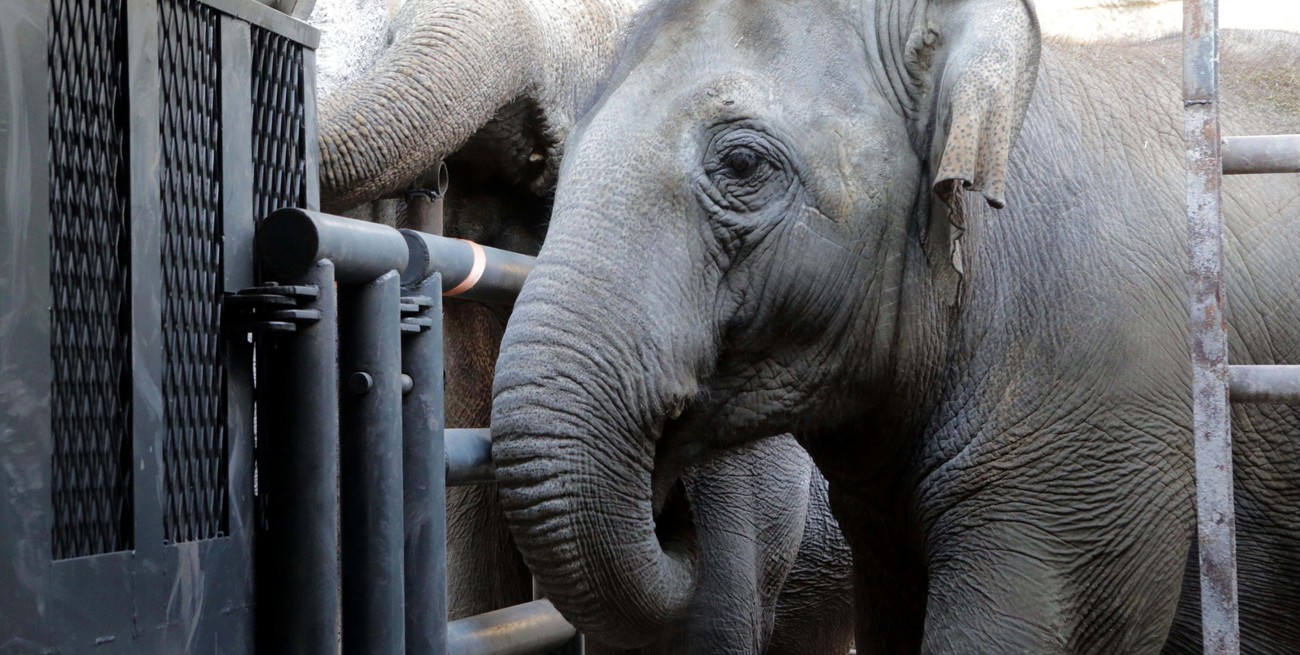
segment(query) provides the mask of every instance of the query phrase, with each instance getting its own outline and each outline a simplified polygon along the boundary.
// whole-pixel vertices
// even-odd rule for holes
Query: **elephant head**
[[[689,537],[655,519],[686,467],[723,448],[787,430],[804,437],[863,417],[902,414],[924,402],[960,283],[960,240],[970,202],[962,191],[978,191],[994,208],[1003,205],[1007,158],[1033,89],[1039,53],[1038,24],[1028,0],[689,0],[673,3],[638,27],[605,94],[567,141],[548,236],[505,334],[494,387],[494,457],[502,500],[516,540],[545,593],[577,627],[603,641],[629,647],[648,641],[663,622],[689,613],[698,576]]]

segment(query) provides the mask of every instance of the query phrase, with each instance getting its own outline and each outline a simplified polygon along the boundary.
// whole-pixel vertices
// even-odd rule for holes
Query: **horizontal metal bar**
[[[447,429],[445,433],[446,479],[448,486],[458,486],[493,482],[495,478],[494,467],[491,458],[491,440],[490,429]]]
[[[548,600],[538,600],[451,622],[448,626],[448,655],[532,655],[562,646],[576,635],[576,629],[564,619]]]
[[[1266,136],[1240,136],[1223,138],[1221,148],[1223,171],[1224,175],[1247,174],[1300,173],[1300,135],[1268,135]]]
[[[480,245],[466,240],[448,238],[411,230],[401,230],[409,246],[410,258],[403,276],[403,283],[408,285],[436,272],[442,273],[444,295],[497,304],[512,304],[522,288],[525,279],[535,264],[535,257]]]
[[[274,212],[263,220],[258,229],[258,252],[268,275],[275,276],[293,276],[301,274],[323,258],[334,263],[336,280],[346,283],[367,282],[391,270],[402,272],[406,267],[408,255],[406,242],[397,230],[384,225],[296,208],[284,208]]]
[[[277,33],[313,50],[318,47],[321,32],[304,21],[307,16],[300,11],[296,11],[291,14],[282,12],[261,2],[252,0],[202,0],[203,3],[231,16]]]
[[[1230,397],[1233,402],[1250,403],[1281,403],[1300,404],[1300,365],[1234,365],[1229,367],[1230,375]]]

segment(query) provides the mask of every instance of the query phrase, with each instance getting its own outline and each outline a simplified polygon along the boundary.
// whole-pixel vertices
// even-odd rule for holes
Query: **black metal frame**
[[[110,50],[89,56],[113,56],[126,74],[125,149],[124,203],[130,243],[122,243],[129,308],[129,447],[120,466],[131,474],[128,534],[113,547],[93,547],[89,556],[58,559],[52,545],[52,325],[78,319],[65,313],[51,314],[51,176],[45,158],[50,149],[51,112],[63,101],[50,89],[49,50],[52,11],[59,8],[47,0],[20,0],[0,4],[0,69],[18,74],[0,83],[0,160],[31,165],[5,166],[0,178],[0,294],[0,367],[7,381],[0,388],[0,601],[0,642],[21,652],[133,652],[244,653],[253,651],[252,346],[246,340],[226,339],[218,355],[226,378],[208,387],[202,402],[225,405],[203,416],[225,418],[216,432],[187,443],[169,436],[169,412],[182,412],[177,362],[169,360],[164,314],[176,326],[190,306],[166,309],[165,279],[175,286],[176,242],[165,248],[165,239],[189,239],[186,234],[168,233],[164,203],[163,175],[193,175],[204,195],[204,229],[223,229],[224,256],[198,264],[221,262],[191,289],[209,293],[251,287],[253,234],[249,84],[251,19],[261,29],[283,30],[303,53],[305,202],[314,204],[314,124],[312,96],[314,29],[250,0],[130,0],[112,5],[126,21]],[[219,96],[205,95],[182,108],[163,104],[176,99],[177,83],[164,101],[166,67],[192,64],[213,72],[213,56],[219,59]],[[214,111],[228,127],[204,143],[163,143],[165,111]],[[163,2],[171,9],[203,13],[208,51],[159,53],[165,39],[185,35],[162,33]],[[196,314],[207,330],[220,334],[218,297],[196,299],[208,308]],[[105,181],[85,178],[78,187],[59,188],[59,193],[86,193]],[[178,474],[182,465],[203,480]],[[186,527],[185,521],[202,519],[201,528]],[[168,159],[158,156],[165,144],[172,149]],[[187,507],[204,515],[186,518]],[[173,345],[170,358],[185,356]],[[213,353],[210,339],[200,350]],[[180,429],[176,413],[170,429]],[[215,153],[192,150],[216,147]]]

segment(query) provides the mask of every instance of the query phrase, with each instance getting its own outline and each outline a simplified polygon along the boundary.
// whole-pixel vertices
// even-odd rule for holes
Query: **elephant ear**
[[[919,133],[928,137],[928,170],[935,194],[943,202],[935,204],[926,234],[927,251],[943,243],[960,273],[961,267],[958,239],[964,226],[960,191],[979,191],[991,207],[1004,208],[1009,153],[1033,93],[1040,51],[1040,31],[1030,0],[929,0],[908,42],[907,58],[909,76],[922,90],[917,95],[927,106],[918,107]]]

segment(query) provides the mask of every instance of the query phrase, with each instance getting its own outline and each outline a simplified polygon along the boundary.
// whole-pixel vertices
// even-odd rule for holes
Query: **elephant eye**
[[[708,199],[708,204],[722,211],[737,214],[752,214],[769,206],[773,201],[788,195],[796,179],[791,173],[788,153],[779,139],[762,127],[752,122],[739,125],[732,124],[721,127],[711,138],[706,150],[702,191]]]
[[[754,175],[758,170],[760,163],[760,155],[751,149],[745,148],[735,148],[723,156],[721,164],[734,179],[745,179]]]

